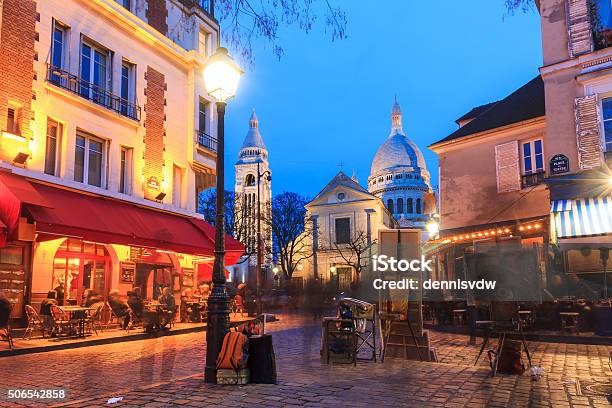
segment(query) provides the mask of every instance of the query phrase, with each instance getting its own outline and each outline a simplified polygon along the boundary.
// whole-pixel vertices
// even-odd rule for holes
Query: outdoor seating
[[[576,312],[561,312],[559,313],[561,320],[561,329],[563,333],[567,331],[571,333],[575,333],[578,335],[580,334],[578,326],[578,322],[580,313]]]
[[[43,339],[45,336],[45,330],[48,326],[50,328],[32,306],[28,305],[25,305],[25,309],[26,315],[28,320],[26,329],[23,336],[23,339],[26,340],[31,338],[35,330],[41,330]]]
[[[51,334],[52,336],[55,335],[57,336],[62,335],[70,335],[74,330],[74,321],[70,320],[68,316],[59,306],[55,305],[51,305],[51,312],[53,320],[53,326]]]
[[[531,367],[531,357],[524,334],[519,312],[518,304],[514,302],[491,302],[490,307],[490,311],[491,321],[476,321],[477,325],[485,326],[485,337],[474,364],[475,366],[478,362],[480,357],[488,344],[491,334],[496,334],[498,338],[498,344],[495,353],[495,358],[492,364],[492,377],[496,375],[501,352],[503,348],[508,336],[517,335],[519,336],[528,359],[529,367]]]
[[[85,318],[85,330],[89,332],[93,331],[98,336],[98,329],[102,331],[101,319],[102,313],[104,306],[104,302],[99,302],[92,305],[92,309]]]

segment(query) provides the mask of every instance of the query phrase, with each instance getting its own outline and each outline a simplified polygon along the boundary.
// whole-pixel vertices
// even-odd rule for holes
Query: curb
[[[155,333],[140,333],[130,334],[123,336],[98,339],[90,339],[78,342],[72,342],[32,347],[10,350],[0,350],[0,358],[12,356],[39,353],[78,348],[92,346],[126,342],[150,339],[159,337],[170,336],[206,331],[206,325],[171,330]]]

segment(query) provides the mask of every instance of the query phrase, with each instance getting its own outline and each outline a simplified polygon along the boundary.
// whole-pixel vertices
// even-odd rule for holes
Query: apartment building
[[[213,260],[213,229],[196,215],[198,192],[214,185],[216,152],[214,99],[206,94],[201,70],[207,58],[216,50],[219,40],[219,25],[213,14],[212,0],[6,0],[0,3],[0,286],[14,302],[13,317],[22,316],[24,304],[38,302],[51,288],[63,293],[66,302],[78,302],[85,289],[93,289],[105,296],[112,288],[124,292],[138,285],[147,297],[155,297],[162,286],[170,286],[177,292],[198,282],[197,266]],[[243,251],[240,244],[228,238],[228,264]]]
[[[540,279],[533,281],[544,289],[549,288],[554,296],[575,296],[577,287],[582,291],[581,296],[595,300],[609,297],[609,254],[612,244],[612,86],[612,2],[608,0],[544,0],[537,2],[542,30],[543,65],[538,76],[504,99],[475,108],[457,120],[458,130],[430,146],[440,159],[440,196],[441,238],[429,253],[437,256],[439,277],[453,277],[456,271],[465,269],[464,261],[474,253],[485,253],[505,242],[520,248],[533,248]],[[564,282],[579,282],[577,286]]]

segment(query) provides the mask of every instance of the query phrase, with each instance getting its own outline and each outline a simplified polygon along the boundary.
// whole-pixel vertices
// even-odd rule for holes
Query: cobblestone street
[[[305,317],[280,315],[281,320],[267,326],[273,334],[279,378],[279,385],[218,386],[205,384],[202,376],[205,352],[204,333],[198,333],[37,354],[0,358],[0,371],[11,375],[4,376],[0,387],[3,391],[9,388],[66,388],[70,398],[57,406],[91,407],[104,406],[110,397],[123,397],[123,401],[112,406],[169,406],[174,405],[197,406],[285,406],[294,405],[317,406],[457,406],[609,407],[606,397],[578,395],[576,380],[583,384],[612,381],[612,374],[607,363],[608,347],[530,342],[535,365],[545,367],[544,378],[533,383],[526,372],[523,376],[500,375],[491,379],[484,357],[478,367],[471,367],[479,346],[469,345],[467,336],[433,333],[432,340],[441,363],[423,363],[386,360],[385,364],[360,363],[355,367],[342,365],[326,366],[319,362],[320,327]],[[35,405],[30,401],[8,404],[3,400],[1,406]]]

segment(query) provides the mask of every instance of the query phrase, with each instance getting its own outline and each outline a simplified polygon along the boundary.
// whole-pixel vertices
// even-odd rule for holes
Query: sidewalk
[[[65,337],[55,338],[42,338],[39,333],[35,333],[32,339],[26,340],[20,337],[13,337],[14,348],[12,351],[8,349],[8,343],[4,342],[0,342],[0,358],[16,355],[46,352],[60,350],[115,343],[149,339],[164,336],[171,336],[206,331],[206,322],[202,323],[176,323],[172,328],[153,333],[147,333],[140,327],[133,329],[128,332],[119,328],[115,327],[103,330],[98,330],[98,334],[93,333],[84,338]],[[251,320],[246,315],[242,316],[232,313],[230,319],[232,324],[236,324],[241,322]]]

